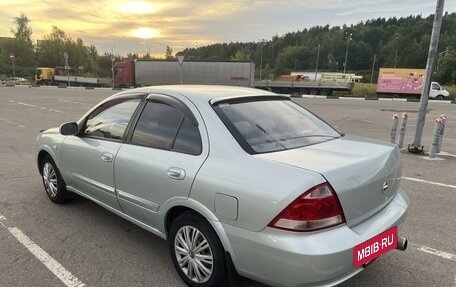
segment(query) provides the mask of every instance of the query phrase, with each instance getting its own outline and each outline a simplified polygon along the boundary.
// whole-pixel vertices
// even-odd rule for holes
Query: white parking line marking
[[[84,105],[84,103],[73,101],[66,100],[62,99],[58,99],[58,101],[62,102],[67,103],[77,104]]]
[[[440,155],[445,156],[456,157],[456,155],[451,154],[446,152],[441,152],[437,154]]]
[[[17,102],[17,104],[27,106],[28,106],[36,108],[40,108],[38,106],[30,104],[19,102]]]
[[[339,97],[339,99],[344,100],[365,100],[365,98],[363,97]]]
[[[13,236],[21,243],[38,259],[59,279],[68,287],[82,287],[86,285],[80,281],[59,263],[46,252],[36,244],[16,227],[8,228],[8,229]]]
[[[380,98],[377,100],[382,101],[399,101],[406,102],[407,100],[408,99],[400,98]]]
[[[35,106],[37,105],[30,104],[19,102],[10,101],[10,102],[15,103],[21,105],[28,106],[33,108],[37,108],[42,110],[46,110],[48,109],[50,111],[58,113],[64,113],[63,111],[52,109],[49,108],[49,109],[45,107]],[[28,110],[32,110],[34,109],[30,109]]]
[[[0,214],[0,225],[6,229],[25,247],[41,262],[60,280],[68,287],[82,287],[87,286],[83,283],[66,269],[58,262],[45,251],[40,247],[36,244],[19,229],[15,227],[8,227],[3,223],[7,218]]]
[[[419,158],[430,161],[443,161],[446,159],[438,157],[430,158],[428,157],[430,156],[424,156]]]
[[[414,178],[408,177],[402,177],[402,179],[418,182],[420,182],[435,185],[445,187],[456,189],[456,185],[452,185],[436,182],[429,181],[421,179]]]
[[[412,246],[416,247],[417,250],[430,254],[434,255],[456,262],[456,255],[446,252],[440,251],[436,249],[425,246],[415,245],[417,244],[412,244]]]

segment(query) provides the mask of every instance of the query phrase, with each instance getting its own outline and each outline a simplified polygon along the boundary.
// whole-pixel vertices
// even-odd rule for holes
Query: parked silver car
[[[80,120],[42,131],[37,139],[37,163],[48,196],[55,204],[68,201],[71,193],[79,194],[168,241],[172,260],[179,275],[188,286],[221,286],[231,274],[237,274],[275,286],[335,285],[354,276],[375,258],[395,248],[405,250],[407,243],[406,239],[398,236],[398,227],[404,221],[409,202],[399,186],[401,175],[401,160],[398,148],[390,144],[340,133],[315,115],[284,96],[250,88],[217,86],[184,86],[147,87],[125,91],[107,98],[84,115]]]
[[[1,84],[4,85],[30,85],[30,81],[26,79],[18,77],[11,77],[6,79],[5,79],[1,81]]]

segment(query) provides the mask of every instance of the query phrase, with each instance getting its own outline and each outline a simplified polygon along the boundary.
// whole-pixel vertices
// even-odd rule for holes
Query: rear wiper
[[[273,140],[268,142],[273,142],[274,142],[281,146],[284,150],[288,150],[287,149],[283,144],[278,141],[280,140],[278,140],[273,137],[263,128],[260,125],[256,124],[255,125],[256,127],[266,135]],[[267,142],[269,141],[265,141]]]

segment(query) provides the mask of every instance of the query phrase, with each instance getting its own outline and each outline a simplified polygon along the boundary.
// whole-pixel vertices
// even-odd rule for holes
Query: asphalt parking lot
[[[112,94],[112,89],[98,90],[18,87],[0,87],[0,286],[184,286],[175,272],[169,256],[166,242],[125,220],[80,197],[67,205],[57,205],[50,202],[45,194],[35,162],[35,139],[40,130],[69,121],[75,121],[97,102]],[[405,225],[399,227],[400,235],[409,238],[409,247],[405,252],[393,251],[373,262],[362,272],[341,286],[456,286],[456,104],[430,102],[422,142],[427,152],[431,144],[435,118],[441,114],[447,114],[446,125],[441,154],[431,161],[424,155],[416,155],[403,151],[403,179],[401,185],[409,197],[411,204]],[[384,101],[372,101],[345,99],[296,98],[295,100],[344,132],[388,141],[392,115],[408,111],[409,119],[404,144],[412,143],[419,103],[390,100]],[[243,278],[240,286],[265,286]]]

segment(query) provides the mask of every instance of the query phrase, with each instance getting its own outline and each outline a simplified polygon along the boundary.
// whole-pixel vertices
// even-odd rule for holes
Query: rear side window
[[[197,127],[191,124],[191,122],[185,117],[177,135],[173,148],[174,150],[186,153],[193,154],[201,154],[201,140],[199,131]]]
[[[154,102],[150,101],[146,105],[138,121],[132,137],[131,142],[134,144],[160,149],[169,150],[196,155],[201,153],[201,139],[198,127],[193,125],[177,110],[173,107],[167,104],[159,102]]]
[[[249,153],[253,154],[258,153],[263,153],[286,150],[301,147],[326,141],[340,137],[338,132],[322,120],[300,106],[289,100],[266,99],[266,100],[251,99],[239,102],[224,102],[214,106],[214,109],[241,146]]]

